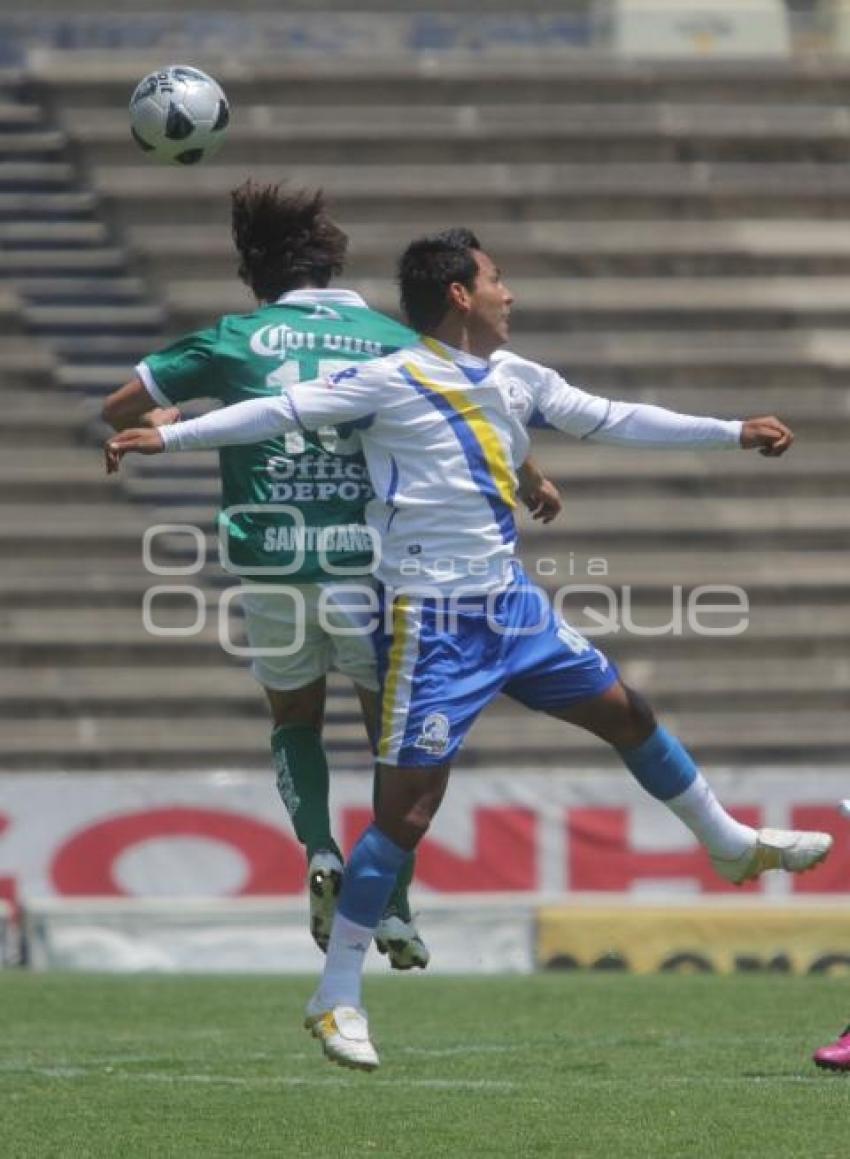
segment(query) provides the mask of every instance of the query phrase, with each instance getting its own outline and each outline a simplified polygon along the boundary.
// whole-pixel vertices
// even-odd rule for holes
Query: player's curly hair
[[[472,291],[478,274],[478,266],[472,251],[482,249],[477,236],[466,227],[456,227],[412,241],[402,255],[398,264],[398,278],[402,308],[411,326],[420,331],[429,331],[439,324],[448,310],[448,289],[454,283],[459,283]]]
[[[347,236],[328,215],[322,190],[287,190],[280,185],[258,185],[249,179],[231,193],[232,209],[232,235],[239,257],[238,275],[252,290],[260,302],[274,302],[282,293],[304,286],[325,287],[344,267],[348,242]]]

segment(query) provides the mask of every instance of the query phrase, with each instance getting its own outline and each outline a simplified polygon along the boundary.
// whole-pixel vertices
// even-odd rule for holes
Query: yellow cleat
[[[311,999],[306,1011],[304,1026],[321,1042],[325,1056],[331,1061],[350,1068],[368,1071],[375,1070],[379,1064],[378,1055],[369,1038],[368,1023],[364,1012],[348,1005],[319,1010]]]

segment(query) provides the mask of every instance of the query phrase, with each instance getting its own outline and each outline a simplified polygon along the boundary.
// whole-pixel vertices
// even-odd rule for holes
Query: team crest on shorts
[[[422,749],[433,755],[439,755],[445,752],[448,746],[450,730],[449,720],[444,714],[435,712],[428,715],[423,722],[420,734],[414,743],[415,747]]]

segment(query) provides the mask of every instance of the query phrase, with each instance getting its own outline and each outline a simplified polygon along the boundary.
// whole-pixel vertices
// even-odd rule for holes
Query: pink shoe
[[[813,1060],[818,1067],[835,1071],[850,1071],[850,1026],[848,1026],[839,1038],[830,1044],[819,1049],[813,1054]]]

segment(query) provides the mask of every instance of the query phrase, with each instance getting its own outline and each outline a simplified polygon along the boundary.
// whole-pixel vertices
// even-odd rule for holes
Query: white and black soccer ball
[[[225,137],[230,118],[229,104],[223,90],[215,80],[197,68],[181,65],[173,65],[145,76],[133,92],[129,106],[132,138],[150,158],[163,163],[191,165],[209,157],[217,151]]]

